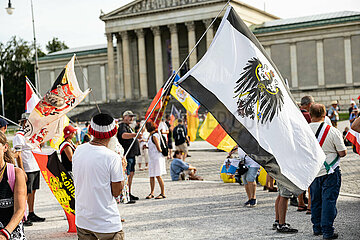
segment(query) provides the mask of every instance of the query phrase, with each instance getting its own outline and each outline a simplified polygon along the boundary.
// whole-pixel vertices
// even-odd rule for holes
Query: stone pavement
[[[258,207],[250,209],[242,206],[247,199],[244,187],[237,184],[226,184],[221,182],[219,176],[220,167],[227,154],[223,152],[216,151],[205,142],[197,142],[191,145],[191,157],[186,160],[199,169],[199,175],[204,177],[206,181],[186,181],[174,182],[170,181],[169,171],[164,177],[167,199],[161,200],[144,200],[150,190],[147,172],[137,172],[134,179],[133,194],[142,198],[135,204],[130,205],[122,204],[118,205],[121,216],[127,220],[123,225],[126,239],[263,239],[323,239],[312,235],[310,217],[303,212],[297,212],[295,207],[289,206],[287,221],[294,227],[299,229],[299,233],[292,235],[279,234],[271,229],[274,218],[274,202],[278,193],[270,193],[262,190],[260,185],[257,189]],[[340,195],[338,202],[338,215],[335,221],[336,230],[340,233],[340,239],[360,239],[360,182],[360,157],[349,151],[349,155],[341,160],[343,178],[341,192],[346,193],[357,194],[359,197],[354,196]],[[48,218],[45,223],[35,223],[34,226],[25,228],[28,239],[77,239],[75,234],[67,234],[67,222],[59,205],[44,182],[42,181],[41,189],[37,195],[35,209],[40,216]],[[155,194],[159,194],[159,188],[156,184]]]

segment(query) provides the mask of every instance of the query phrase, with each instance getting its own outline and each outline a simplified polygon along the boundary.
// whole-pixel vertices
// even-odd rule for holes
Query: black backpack
[[[168,148],[166,144],[166,139],[162,134],[158,134],[160,135],[160,146],[162,154],[162,155],[167,157],[168,156],[168,152],[169,152]],[[153,135],[151,135],[151,139],[154,144],[153,138]]]
[[[177,146],[182,144],[186,142],[185,130],[184,129],[183,125],[179,125],[175,127],[173,131],[173,137],[175,141],[175,145],[177,145]]]

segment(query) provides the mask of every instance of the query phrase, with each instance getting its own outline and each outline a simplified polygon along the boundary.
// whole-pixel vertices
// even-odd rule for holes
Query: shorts
[[[290,191],[278,182],[277,181],[277,185],[279,190],[279,195],[282,197],[287,198],[291,198],[293,195]]]
[[[82,240],[84,239],[89,240],[96,239],[103,240],[108,239],[119,240],[123,240],[125,239],[123,230],[118,231],[120,232],[108,233],[101,233],[95,232],[85,229],[77,227],[77,233],[78,239]]]
[[[136,162],[135,157],[130,157],[132,158],[127,158],[127,162],[126,173],[128,175],[130,175],[130,172],[135,172],[135,168]]]
[[[33,190],[35,190],[39,189],[40,181],[40,171],[36,171],[34,172],[28,172],[26,173],[28,178],[27,183],[27,193],[29,194],[33,192]]]
[[[242,179],[244,184],[247,184],[249,182],[255,182],[256,177],[259,169],[258,167],[249,167],[245,174],[242,175]]]
[[[177,145],[176,148],[176,150],[180,150],[181,151],[185,153],[183,154],[187,154],[188,152],[188,147],[186,142],[180,145]]]

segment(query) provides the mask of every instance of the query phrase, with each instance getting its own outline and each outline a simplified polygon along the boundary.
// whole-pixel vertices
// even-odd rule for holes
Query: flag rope
[[[83,72],[83,69],[75,53],[75,58],[79,66],[84,79],[85,79],[88,85],[89,88],[89,82],[87,78]],[[100,114],[101,112],[101,111],[98,105],[95,97],[92,90],[91,92],[90,90],[90,93],[93,98],[98,111],[99,111]]]
[[[172,84],[176,76],[194,51],[211,27],[219,16],[224,10],[230,2],[230,0],[228,0],[221,10],[220,10],[216,16],[199,39],[189,53],[180,66],[177,70],[173,75],[169,77],[164,86],[164,90],[152,109],[138,131],[136,135],[124,156],[125,157],[127,156],[130,150],[138,137],[140,133],[143,128],[158,104],[168,89]]]

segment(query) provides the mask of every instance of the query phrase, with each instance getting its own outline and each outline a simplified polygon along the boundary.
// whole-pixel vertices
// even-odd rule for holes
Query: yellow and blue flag
[[[181,103],[186,110],[193,114],[199,109],[200,105],[200,103],[189,94],[182,88],[181,88],[177,83],[180,78],[177,74],[170,92],[173,97]]]

